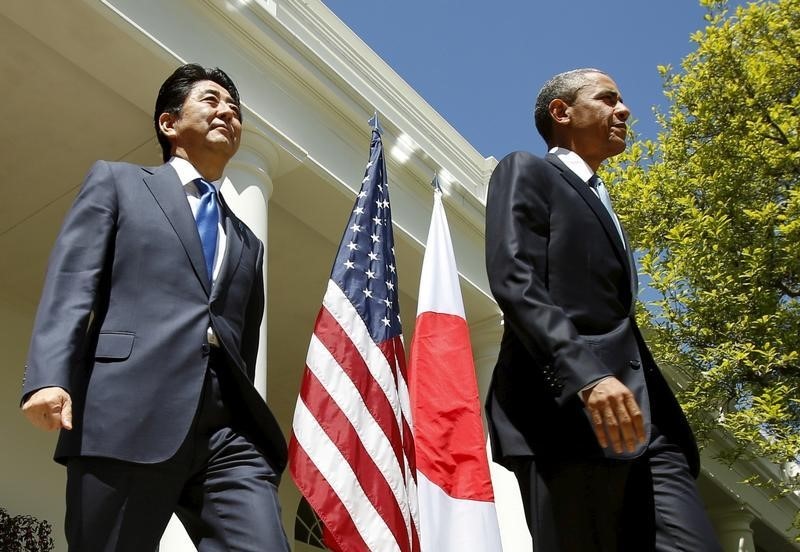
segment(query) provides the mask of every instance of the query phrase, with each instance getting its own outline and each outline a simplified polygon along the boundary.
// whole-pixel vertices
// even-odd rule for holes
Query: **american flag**
[[[338,250],[308,350],[305,369],[295,412],[289,450],[289,468],[295,483],[324,524],[326,545],[335,552],[419,552],[416,474],[411,414],[398,299],[399,293],[393,243],[392,224],[381,131],[376,118],[371,121],[373,127],[370,155],[361,187]]]

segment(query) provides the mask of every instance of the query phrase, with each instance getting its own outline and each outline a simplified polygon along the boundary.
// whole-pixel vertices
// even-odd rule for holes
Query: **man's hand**
[[[69,393],[60,387],[47,387],[35,391],[22,406],[23,413],[33,425],[44,430],[55,430],[63,428],[68,430],[72,429],[72,402]]]
[[[645,433],[643,420],[640,408],[630,390],[615,377],[607,377],[593,387],[582,392],[583,399],[591,419],[596,436],[601,447],[607,448],[610,440],[614,451],[618,453],[623,453],[623,442],[627,452],[634,452],[636,448],[644,443]]]

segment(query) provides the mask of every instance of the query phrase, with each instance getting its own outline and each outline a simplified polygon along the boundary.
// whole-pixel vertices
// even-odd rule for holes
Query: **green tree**
[[[651,331],[650,341],[657,357],[680,370],[688,382],[680,398],[701,439],[719,425],[733,436],[738,444],[727,459],[731,461],[747,455],[763,456],[780,465],[800,459],[800,169],[800,0],[758,1],[731,11],[724,1],[700,0],[708,9],[706,28],[690,37],[697,49],[683,60],[680,70],[660,66],[670,107],[658,117],[662,130],[656,141],[634,141],[624,155],[614,158],[605,169],[618,212],[641,252],[640,267],[658,299],[640,312],[640,323]],[[800,489],[800,481],[782,483],[783,492]]]

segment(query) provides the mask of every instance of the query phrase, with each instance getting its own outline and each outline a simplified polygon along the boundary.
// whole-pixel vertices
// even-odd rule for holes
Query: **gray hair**
[[[593,68],[579,68],[558,74],[549,79],[542,87],[537,97],[534,109],[534,119],[537,130],[548,145],[552,134],[552,119],[549,112],[549,105],[555,99],[560,99],[571,105],[575,100],[579,91],[587,84],[586,74],[598,73],[608,76],[606,72]]]

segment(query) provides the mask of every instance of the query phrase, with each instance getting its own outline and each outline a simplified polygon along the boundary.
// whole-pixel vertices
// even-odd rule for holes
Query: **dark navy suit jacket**
[[[511,467],[515,457],[536,457],[540,459],[634,458],[642,454],[646,444],[633,453],[614,454],[613,450],[600,448],[578,393],[587,384],[613,374],[632,390],[643,412],[648,435],[654,425],[681,447],[695,476],[699,469],[699,458],[693,435],[679,406],[654,361],[634,320],[634,303],[637,293],[637,276],[630,245],[624,244],[609,214],[592,190],[552,153],[542,159],[526,152],[514,152],[501,161],[490,178],[486,211],[486,260],[491,289],[504,315],[504,333],[486,404],[494,460]]]
[[[242,410],[255,439],[279,474],[286,462],[286,444],[277,422],[252,385],[264,302],[262,270],[264,244],[221,202],[228,245],[213,288],[208,278],[197,228],[182,185],[171,165],[154,168],[100,161],[92,167],[63,225],[52,252],[30,346],[22,396],[45,386],[60,386],[72,394],[74,418],[72,431],[62,430],[55,454],[58,461],[77,455],[106,457],[138,463],[154,463],[170,458],[185,439],[199,403],[210,352],[206,333],[210,324],[219,339],[237,396],[235,408]]]

